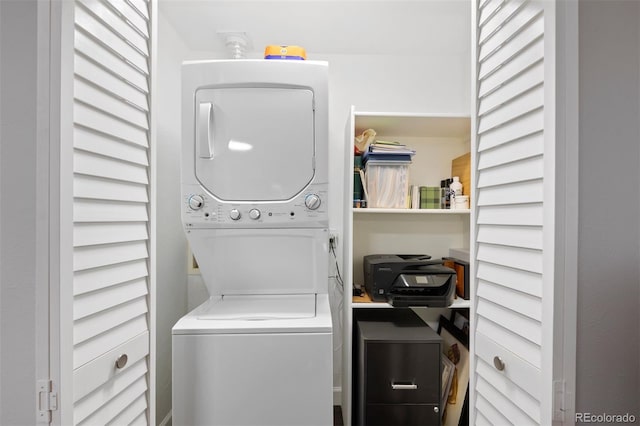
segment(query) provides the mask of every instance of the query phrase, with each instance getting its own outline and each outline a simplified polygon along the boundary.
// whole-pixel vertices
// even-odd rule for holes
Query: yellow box
[[[264,55],[265,59],[278,59],[301,60],[306,60],[306,54],[305,49],[299,46],[277,45],[270,45],[265,48],[265,53]]]

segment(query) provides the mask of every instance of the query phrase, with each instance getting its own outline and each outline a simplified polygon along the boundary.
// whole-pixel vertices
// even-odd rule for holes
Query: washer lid
[[[298,195],[313,179],[315,171],[315,131],[314,92],[308,88],[284,87],[226,87],[198,89],[195,93],[195,108],[195,173],[198,180],[211,194],[223,201],[287,201]]]
[[[292,319],[313,318],[316,314],[316,296],[313,294],[301,295],[254,295],[232,296],[224,296],[211,305],[207,311],[199,314],[196,319],[203,320],[248,320],[252,321],[284,319]]]
[[[283,318],[284,311],[280,310],[279,318],[275,319],[254,320],[248,319],[252,317],[257,319],[258,315],[246,315],[244,319],[216,319],[217,307],[225,309],[220,297],[213,297],[180,319],[172,329],[172,335],[189,335],[193,336],[212,335],[279,333],[315,333],[332,334],[332,323],[331,310],[327,294],[293,296],[274,296],[273,301],[267,296],[233,296],[230,306],[244,305],[247,307],[260,300],[275,308],[300,302],[306,308],[300,309],[291,306],[287,310],[290,316],[299,310],[298,314],[309,315],[308,301],[316,299],[315,313],[312,317],[294,318]],[[272,309],[262,309],[262,314],[274,314]],[[275,302],[276,297],[281,302]],[[230,301],[227,295],[226,302]],[[235,299],[245,298],[236,301]]]

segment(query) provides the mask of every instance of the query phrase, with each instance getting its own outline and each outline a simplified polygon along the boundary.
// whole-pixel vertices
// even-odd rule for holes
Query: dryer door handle
[[[198,119],[196,126],[196,143],[198,151],[198,156],[203,159],[213,159],[213,103],[209,102],[199,103]]]

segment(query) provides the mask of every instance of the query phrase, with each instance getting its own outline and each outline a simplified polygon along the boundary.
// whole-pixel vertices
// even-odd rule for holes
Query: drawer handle
[[[123,354],[116,360],[115,365],[117,369],[121,369],[125,367],[127,363],[128,359],[128,356],[125,354]]]
[[[391,386],[393,390],[414,390],[418,389],[418,388],[417,384],[409,383],[391,383]]]
[[[502,359],[498,356],[495,356],[493,360],[494,363],[494,367],[499,371],[503,371],[505,368],[505,364]]]

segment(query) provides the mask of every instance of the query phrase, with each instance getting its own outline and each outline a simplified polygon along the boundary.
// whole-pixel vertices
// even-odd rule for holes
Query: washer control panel
[[[183,221],[186,227],[223,227],[296,226],[303,226],[307,224],[326,224],[328,221],[327,184],[315,184],[308,188],[294,199],[286,202],[268,202],[264,203],[238,202],[221,202],[207,193],[198,185],[189,185],[184,201],[183,216]]]

